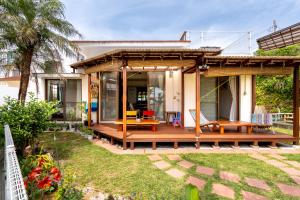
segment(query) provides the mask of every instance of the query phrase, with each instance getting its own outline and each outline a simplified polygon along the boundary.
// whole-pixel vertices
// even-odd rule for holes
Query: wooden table
[[[151,125],[153,133],[154,132],[157,130],[157,126],[160,122],[158,120],[146,119],[142,119],[139,121],[135,119],[128,119],[126,124],[129,125]],[[123,120],[121,119],[114,121],[114,124],[118,125],[118,131],[122,131],[123,129]]]
[[[224,134],[224,131],[225,127],[237,127],[237,128],[239,132],[241,131],[241,127],[246,127],[247,129],[247,134],[252,134],[252,129],[254,125],[255,124],[253,124],[249,122],[233,121],[218,121],[219,128],[220,130],[220,134]]]

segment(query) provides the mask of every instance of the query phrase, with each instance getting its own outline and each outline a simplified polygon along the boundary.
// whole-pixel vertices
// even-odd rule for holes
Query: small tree
[[[23,150],[26,146],[34,143],[34,139],[41,133],[47,129],[50,123],[51,116],[57,111],[56,106],[57,102],[49,102],[38,100],[32,96],[34,95],[30,93],[29,97],[29,101],[24,103],[24,102],[8,97],[5,98],[5,102],[0,108],[0,126],[2,127],[7,123],[10,127],[11,131],[14,141],[17,150]],[[1,139],[3,143],[3,132],[2,134]]]

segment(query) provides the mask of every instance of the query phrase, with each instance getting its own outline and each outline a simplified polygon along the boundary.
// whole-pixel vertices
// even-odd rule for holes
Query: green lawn
[[[298,154],[283,154],[287,159],[292,161],[296,161],[300,162],[300,155]]]
[[[83,186],[91,186],[104,192],[126,195],[137,193],[141,194],[148,199],[152,199],[151,197],[157,196],[157,199],[167,196],[167,199],[176,199],[183,194],[185,187],[185,179],[177,180],[167,175],[162,171],[154,167],[146,155],[116,155],[98,146],[94,145],[85,139],[72,133],[56,133],[57,142],[53,142],[53,133],[45,133],[40,137],[41,143],[46,149],[57,149],[58,155],[64,174],[76,175],[76,182]],[[281,194],[274,184],[280,182],[292,184],[292,180],[283,172],[261,161],[255,160],[244,154],[182,154],[181,157],[187,160],[203,166],[212,167],[216,169],[229,171],[238,174],[242,177],[252,177],[266,180],[268,184],[272,187],[272,191],[267,193],[257,189],[250,187],[243,183],[235,184],[218,179],[217,173],[211,178],[199,175],[195,173],[195,167],[188,170],[178,167],[175,161],[167,161],[178,168],[208,181],[204,189],[201,193],[202,199],[223,199],[210,193],[212,182],[220,182],[230,186],[236,191],[238,199],[241,199],[240,190],[246,190],[266,195],[271,199],[294,199]],[[167,160],[166,156],[162,155],[165,160]]]

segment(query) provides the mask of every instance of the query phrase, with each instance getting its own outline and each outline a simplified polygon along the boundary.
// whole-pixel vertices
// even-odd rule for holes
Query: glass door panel
[[[148,109],[151,110],[155,111],[156,119],[159,120],[164,120],[165,102],[165,73],[163,72],[148,72]]]
[[[118,112],[118,72],[102,72],[101,75],[101,120],[104,121],[109,121],[116,120],[118,116],[117,114]]]

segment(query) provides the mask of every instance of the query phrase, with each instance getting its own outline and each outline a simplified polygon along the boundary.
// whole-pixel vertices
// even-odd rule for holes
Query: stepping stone
[[[243,200],[266,200],[268,199],[264,196],[253,193],[252,192],[242,191]]]
[[[162,157],[158,155],[151,155],[147,157],[152,161],[162,160]]]
[[[245,178],[245,182],[250,186],[255,187],[259,189],[263,189],[269,191],[271,191],[271,189],[267,184],[265,181],[257,179],[251,178]]]
[[[198,166],[196,170],[196,172],[202,174],[206,175],[211,176],[214,174],[215,170],[212,168],[202,166]]]
[[[183,161],[178,162],[178,165],[184,168],[188,169],[194,166],[195,164],[191,162],[185,160],[181,160]]]
[[[199,178],[193,177],[194,176],[189,176],[186,182],[188,184],[194,185],[195,186],[200,190],[202,190],[204,187],[206,183],[206,181]]]
[[[284,160],[287,158],[278,154],[269,154],[269,156],[279,160]]]
[[[290,167],[284,167],[280,168],[280,169],[290,175],[295,176],[300,176],[300,171],[294,168]]]
[[[300,168],[300,163],[296,161],[286,161],[286,163],[289,163],[287,164],[294,166],[292,167]]]
[[[290,176],[294,181],[296,183],[299,185],[300,185],[300,177],[298,176]]]
[[[280,183],[279,183],[277,184],[276,184],[282,193],[290,196],[300,197],[300,188],[298,187],[288,185]]]
[[[220,177],[221,179],[237,183],[241,182],[240,181],[240,176],[236,174],[224,171],[220,171]]]
[[[266,163],[278,168],[285,167],[286,167],[288,166],[284,163],[276,160],[267,160],[265,161]]]
[[[217,195],[225,197],[230,199],[234,199],[235,194],[233,189],[229,187],[222,184],[218,184],[214,183],[212,186],[212,193],[217,194]]]
[[[167,169],[166,173],[171,176],[177,179],[178,179],[184,176],[186,174],[184,172],[179,170],[175,168],[172,168],[168,170]]]
[[[164,161],[156,161],[158,162],[153,163],[157,168],[161,169],[165,169],[170,167],[171,166],[168,162]]]
[[[249,156],[255,159],[263,161],[268,160],[268,158],[260,154],[256,153],[252,154],[249,155]]]
[[[181,157],[180,156],[175,154],[176,155],[167,155],[168,159],[174,161],[180,161],[181,159]]]

